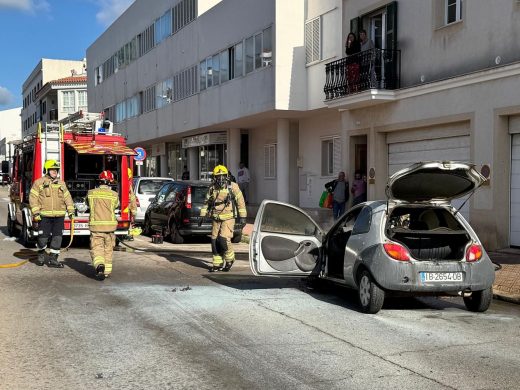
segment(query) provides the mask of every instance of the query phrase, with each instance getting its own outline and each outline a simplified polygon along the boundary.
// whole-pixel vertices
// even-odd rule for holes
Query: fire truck
[[[130,227],[129,202],[130,186],[127,169],[133,167],[134,150],[126,146],[126,139],[122,134],[114,133],[112,122],[104,119],[103,115],[79,111],[62,120],[43,124],[39,123],[36,133],[27,137],[15,147],[12,170],[12,182],[10,190],[10,200],[8,205],[7,228],[10,236],[21,236],[22,243],[29,247],[34,245],[38,232],[33,226],[33,218],[29,204],[29,195],[33,182],[43,176],[43,168],[45,160],[56,160],[60,162],[61,168],[59,173],[61,180],[65,181],[75,206],[74,236],[86,236],[91,234],[88,227],[89,209],[86,197],[89,190],[95,187],[98,176],[104,170],[111,170],[116,178],[111,188],[119,194],[120,206],[116,211],[118,223],[116,235],[127,235]],[[64,227],[64,237],[71,234],[71,220],[66,216]]]

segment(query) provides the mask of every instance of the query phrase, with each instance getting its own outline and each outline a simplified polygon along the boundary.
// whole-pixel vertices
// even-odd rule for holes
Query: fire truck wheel
[[[29,231],[25,221],[24,221],[22,229],[22,244],[27,248],[34,248],[35,246],[35,242],[30,240]]]
[[[15,221],[13,220],[12,219],[8,211],[7,220],[7,227],[8,233],[10,237],[14,237],[18,235],[18,232],[15,225]]]

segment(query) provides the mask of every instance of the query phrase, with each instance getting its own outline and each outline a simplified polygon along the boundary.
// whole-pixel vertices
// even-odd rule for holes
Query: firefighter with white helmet
[[[60,168],[60,164],[55,160],[47,160],[44,164],[44,176],[38,179],[34,182],[30,192],[29,199],[33,219],[38,225],[38,235],[37,242],[38,252],[37,265],[42,266],[46,263],[49,267],[62,268],[63,264],[58,261],[62,240],[64,225],[64,218],[67,213],[72,221],[74,217],[74,205],[70,194],[65,183],[58,178]],[[50,237],[50,256],[46,259],[46,250],[49,240]]]
[[[231,242],[234,231],[235,219],[239,217],[241,223],[245,223],[247,213],[243,195],[236,183],[231,182],[228,169],[223,165],[218,165],[213,169],[212,183],[207,192],[204,205],[201,209],[200,215],[201,219],[207,216],[212,219],[212,224],[211,243],[213,258],[212,266],[210,272],[221,271],[229,271],[235,259],[235,256]]]
[[[99,176],[100,185],[96,188],[88,192],[87,198],[90,209],[89,228],[91,233],[90,240],[90,252],[94,269],[99,280],[103,280],[111,274],[112,270],[112,263],[113,249],[115,245],[115,232],[118,223],[115,211],[119,204],[119,198],[118,193],[112,190],[108,185],[114,181],[114,176],[110,170],[104,170]]]

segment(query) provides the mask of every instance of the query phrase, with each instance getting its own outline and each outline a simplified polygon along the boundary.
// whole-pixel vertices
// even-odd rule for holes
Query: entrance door
[[[227,144],[212,144],[212,145],[199,146],[199,168],[200,172],[199,174],[200,180],[211,180],[211,175],[214,167],[220,164],[227,165]]]

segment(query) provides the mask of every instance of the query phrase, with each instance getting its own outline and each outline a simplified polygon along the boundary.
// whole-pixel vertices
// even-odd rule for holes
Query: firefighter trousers
[[[225,221],[213,220],[211,237],[212,243],[213,266],[219,267],[222,266],[224,261],[227,263],[231,264],[235,261],[235,256],[232,245],[231,240],[233,236],[235,219],[229,219]]]
[[[104,273],[106,275],[110,275],[112,271],[112,267],[113,249],[115,245],[115,234],[112,232],[91,232],[90,241],[90,252],[92,260],[92,264],[95,270],[100,264],[103,264],[105,268]]]
[[[59,255],[62,242],[62,238],[64,226],[64,217],[43,217],[39,223],[38,230],[37,246],[40,251],[44,251],[47,247],[50,237],[50,253],[54,254]]]

